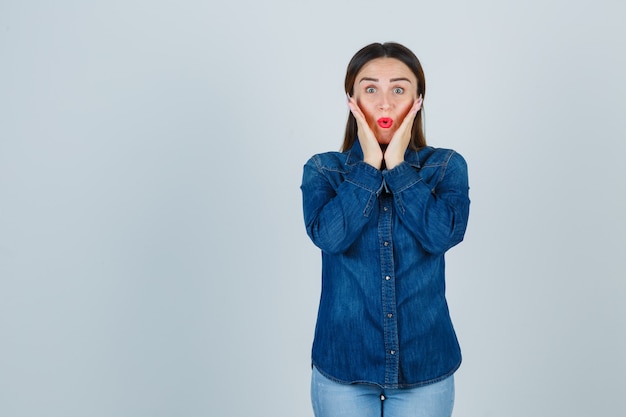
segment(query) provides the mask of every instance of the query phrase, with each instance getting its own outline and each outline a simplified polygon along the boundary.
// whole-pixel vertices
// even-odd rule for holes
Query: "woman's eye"
[[[402,94],[404,91],[404,89],[399,87],[397,87],[393,89],[393,92],[397,94]]]
[[[373,87],[369,87],[365,89],[366,93],[367,93],[371,94],[376,92],[376,89]]]

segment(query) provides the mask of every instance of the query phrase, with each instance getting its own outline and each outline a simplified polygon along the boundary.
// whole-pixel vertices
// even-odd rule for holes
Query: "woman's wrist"
[[[364,158],[364,162],[377,169],[380,169],[382,165],[382,158]]]
[[[385,155],[385,164],[388,170],[389,169],[393,169],[404,161],[403,155],[402,157],[398,157],[389,155]]]

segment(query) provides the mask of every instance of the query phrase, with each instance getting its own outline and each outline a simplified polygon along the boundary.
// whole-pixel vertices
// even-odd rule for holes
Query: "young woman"
[[[424,74],[419,60],[408,48],[396,43],[374,43],[358,51],[348,65],[345,86],[350,111],[341,152],[331,152],[315,155],[305,164],[302,183],[304,217],[308,235],[322,251],[322,290],[312,352],[313,369],[311,391],[313,409],[317,417],[352,417],[451,416],[454,400],[454,373],[460,365],[461,355],[445,298],[444,253],[463,240],[469,213],[467,166],[463,158],[453,150],[426,147],[422,123],[425,83]]]

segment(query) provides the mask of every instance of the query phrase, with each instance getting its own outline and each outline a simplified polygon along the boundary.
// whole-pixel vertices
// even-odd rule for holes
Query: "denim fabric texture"
[[[311,400],[315,417],[397,417],[401,416],[422,417],[450,417],[454,408],[455,394],[455,384],[453,375],[436,383],[418,387],[398,389],[384,389],[375,385],[365,384],[343,384],[330,380],[324,376],[313,366],[311,380]]]
[[[307,233],[322,254],[322,288],[312,352],[312,362],[323,375],[337,382],[375,384],[385,388],[407,388],[435,383],[453,374],[461,364],[461,352],[449,313],[445,293],[445,252],[463,240],[468,220],[470,204],[467,165],[462,156],[452,150],[426,147],[417,151],[407,150],[404,162],[389,170],[379,170],[364,162],[358,139],[349,151],[324,153],[313,156],[304,166],[302,185],[304,219]]]

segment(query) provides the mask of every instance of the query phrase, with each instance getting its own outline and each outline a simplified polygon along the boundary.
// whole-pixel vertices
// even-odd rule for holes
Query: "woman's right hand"
[[[364,115],[354,98],[347,95],[348,105],[357,123],[358,133],[358,137],[364,156],[364,161],[375,168],[380,169],[382,165],[383,157],[383,152],[374,133],[368,125]]]

